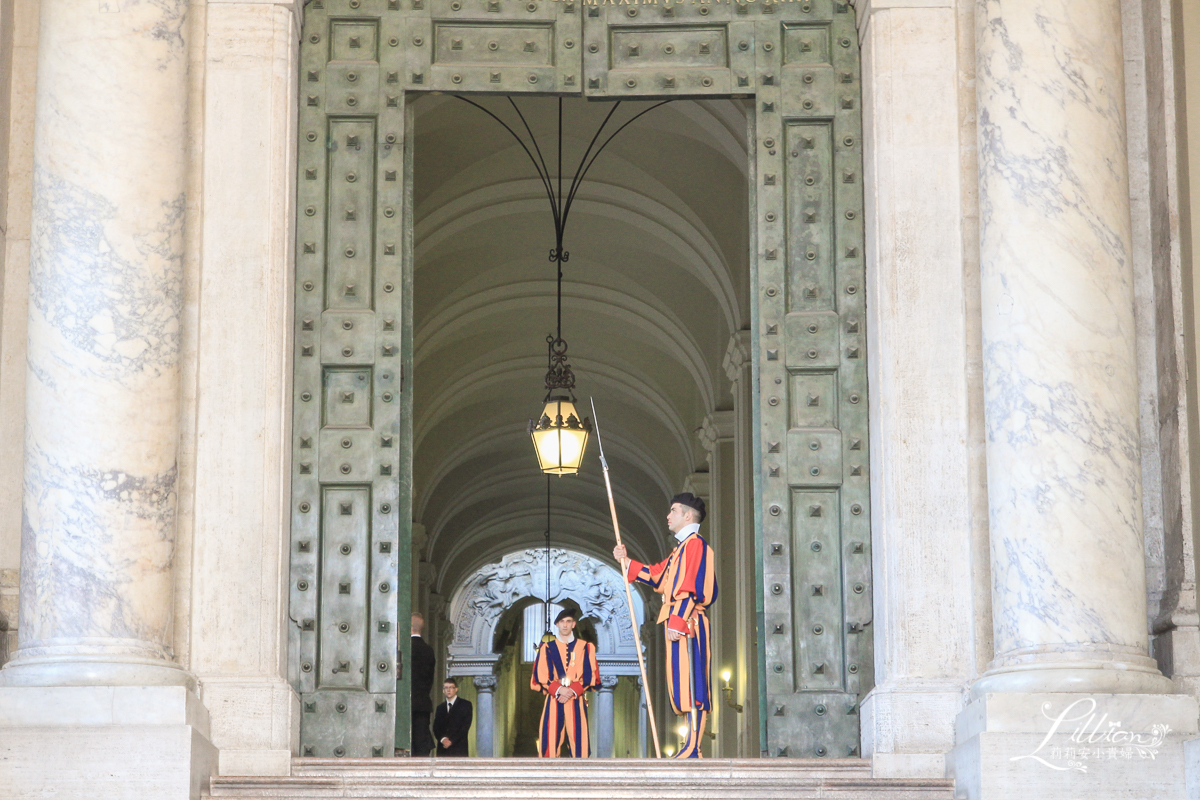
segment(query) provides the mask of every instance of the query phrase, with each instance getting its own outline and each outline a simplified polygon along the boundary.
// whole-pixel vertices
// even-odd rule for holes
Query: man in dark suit
[[[447,678],[443,684],[443,693],[446,701],[438,704],[434,718],[433,731],[437,742],[436,755],[441,756],[468,756],[468,734],[473,718],[473,710],[470,701],[457,697],[458,687],[455,678]]]
[[[436,656],[433,649],[421,638],[424,622],[423,615],[415,611],[411,618],[411,688],[412,736],[411,752],[413,757],[428,757],[434,748],[434,742],[430,732],[430,720],[433,710],[431,693],[436,665]]]

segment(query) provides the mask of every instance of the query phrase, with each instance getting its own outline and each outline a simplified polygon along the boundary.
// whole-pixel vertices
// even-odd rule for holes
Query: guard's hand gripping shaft
[[[625,587],[632,628],[635,640],[635,646],[642,682],[645,702],[657,759],[662,757],[655,717],[649,694],[649,685],[640,640],[640,636],[629,583],[625,578],[628,570],[628,559],[621,559],[622,577]],[[595,430],[600,453],[600,457],[615,538],[619,546],[622,542],[609,473],[609,468],[604,455],[601,435],[593,398],[589,398],[592,407]]]

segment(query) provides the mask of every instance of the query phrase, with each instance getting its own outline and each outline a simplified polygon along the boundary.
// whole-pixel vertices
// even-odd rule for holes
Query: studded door
[[[409,692],[405,670],[409,644],[411,516],[411,389],[404,380],[411,371],[411,153],[406,146],[405,91],[577,92],[580,79],[580,15],[574,0],[311,0],[305,4],[300,61],[294,388],[290,676],[301,697],[301,757],[387,756],[410,745]]]
[[[756,219],[758,251],[756,282],[758,439],[763,589],[763,627],[759,639],[765,690],[766,746],[771,756],[845,757],[859,754],[859,701],[874,684],[871,637],[870,546],[864,311],[863,211],[859,61],[854,11],[844,2],[813,0],[779,7],[787,18],[760,22],[757,61]]]
[[[786,2],[616,2],[584,4],[584,92],[593,97],[749,96],[755,107],[752,210],[756,252],[752,266],[753,314],[756,329],[757,521],[761,554],[762,621],[759,633],[764,748],[771,756],[844,757],[859,754],[859,700],[873,685],[865,345],[860,70],[854,9],[845,0],[793,0]]]
[[[403,68],[402,21],[396,6],[389,16],[387,0],[314,0],[306,5],[301,54],[297,208],[291,591],[291,678],[301,697],[301,756],[391,756],[394,746],[407,747],[409,726],[395,723],[409,718],[409,695],[403,667],[407,654],[397,652],[398,620],[407,618],[409,601],[409,447],[411,402],[404,374],[410,369],[408,296],[402,261],[406,246],[405,123],[398,73]]]
[[[300,80],[292,589],[292,678],[302,696],[301,755],[385,755],[408,742],[408,708],[402,665],[409,639],[395,630],[409,612],[411,394],[403,379],[411,366],[411,154],[405,146],[405,92],[582,94],[593,99],[742,96],[754,102],[752,314],[756,333],[756,518],[761,608],[759,637],[764,747],[773,756],[838,757],[858,754],[858,701],[873,684],[872,670],[859,65],[854,9],[843,0],[732,3],[683,0],[311,0],[305,7]]]

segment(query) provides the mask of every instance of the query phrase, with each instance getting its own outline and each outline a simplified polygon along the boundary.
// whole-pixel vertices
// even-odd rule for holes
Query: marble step
[[[615,800],[627,799],[754,800],[833,798],[840,800],[953,800],[953,782],[948,780],[872,778],[869,761],[858,759],[710,759],[683,762],[640,759],[545,760],[522,758],[486,759],[297,759],[293,760],[291,777],[213,777],[204,797],[216,800],[330,800],[337,798],[444,798],[448,800]]]

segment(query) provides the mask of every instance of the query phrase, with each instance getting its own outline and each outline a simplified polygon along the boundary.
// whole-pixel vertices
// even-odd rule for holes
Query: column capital
[[[711,490],[712,486],[710,473],[706,472],[693,472],[685,479],[683,489],[703,499],[707,502],[711,495]]]
[[[600,689],[601,692],[612,692],[618,684],[619,676],[613,675],[602,675],[600,681],[601,684]]]
[[[732,440],[735,434],[736,418],[734,411],[730,410],[712,411],[703,421],[698,436],[701,444],[707,452],[712,453],[720,440]]]
[[[419,553],[423,551],[428,541],[428,535],[424,524],[417,522],[412,522],[411,529],[412,549],[414,553]]]
[[[478,675],[473,677],[473,683],[477,691],[482,692],[494,692],[498,682],[496,675]]]
[[[730,338],[723,361],[723,366],[730,382],[737,383],[743,375],[743,369],[749,366],[751,362],[750,343],[750,330],[740,330],[734,332]]]

